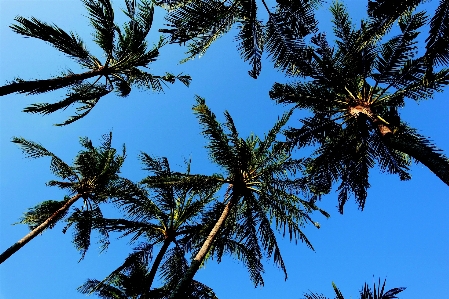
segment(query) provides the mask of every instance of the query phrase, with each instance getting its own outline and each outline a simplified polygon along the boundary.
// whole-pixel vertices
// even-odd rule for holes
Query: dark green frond
[[[171,43],[185,43],[189,41],[187,54],[190,55],[183,61],[194,58],[197,55],[202,55],[216,39],[230,30],[231,26],[235,23],[237,15],[237,7],[236,2],[229,4],[225,2],[213,0],[198,0],[191,1],[175,10],[168,13],[165,19],[169,22],[168,26],[172,29],[160,29],[160,32],[170,33]]]
[[[74,122],[84,117],[93,109],[100,99],[102,97],[110,93],[112,91],[106,86],[98,83],[94,85],[87,83],[83,83],[77,85],[72,88],[72,92],[68,93],[66,98],[63,100],[53,104],[47,103],[37,103],[25,108],[23,112],[34,113],[49,114],[68,107],[73,104],[77,103],[82,105],[76,108],[76,114],[57,126],[63,126]]]
[[[158,76],[139,70],[135,70],[135,76],[133,76],[132,81],[137,84],[137,86],[146,88],[151,89],[157,92],[163,92],[163,86],[166,86],[166,83],[174,84],[176,80],[178,80],[185,85],[189,86],[192,78],[188,75],[184,75],[180,74],[176,76],[167,72],[164,76]]]
[[[275,124],[269,131],[266,135],[263,141],[260,142],[257,151],[256,155],[266,155],[268,150],[270,149],[275,141],[277,136],[285,125],[293,113],[293,109],[289,109],[291,110],[283,114],[282,117],[277,120]]]
[[[402,32],[402,34],[394,37],[381,46],[381,52],[376,65],[380,75],[375,75],[376,81],[380,83],[388,83],[394,80],[403,65],[409,61],[417,51],[416,38],[420,32],[416,31],[426,23],[426,17],[424,12],[414,14],[410,13],[405,14],[400,18],[398,22]]]
[[[242,9],[241,16],[242,21],[238,23],[239,32],[236,39],[239,41],[238,49],[244,61],[249,61],[252,66],[252,70],[249,71],[250,77],[257,78],[261,70],[261,60],[262,56],[264,39],[263,34],[263,25],[261,21],[257,20],[257,6],[255,0],[239,0]]]
[[[142,57],[141,59],[150,53],[146,51],[147,47],[147,44],[145,40],[151,28],[153,20],[154,8],[151,2],[145,0],[135,5],[135,1],[127,1],[127,10],[126,14],[130,20],[123,25],[123,31],[117,28],[118,38],[117,46],[115,49],[116,60],[120,62],[125,61],[129,64],[130,62],[129,57],[133,55],[137,57]],[[153,49],[149,52],[156,52]],[[148,63],[152,60],[148,60]]]
[[[265,37],[266,42],[265,46],[269,53],[275,66],[276,67],[292,75],[303,75],[303,73],[308,73],[310,67],[311,55],[312,53],[310,48],[305,43],[302,37],[298,37],[289,29],[290,25],[287,20],[284,20],[279,16],[275,14],[270,14],[269,19],[266,26]]]
[[[110,0],[82,0],[87,9],[89,13],[89,17],[90,21],[95,30],[94,35],[94,40],[105,52],[108,56],[107,57],[108,59],[112,58],[112,53],[114,46],[115,29],[114,18],[114,12]]]
[[[33,230],[45,221],[57,211],[64,206],[66,200],[62,201],[49,200],[43,202],[32,208],[29,208],[27,212],[23,216],[18,223],[24,224],[28,225],[30,230]],[[49,226],[50,229],[54,227],[58,221],[65,217],[67,210],[65,213],[61,213]]]
[[[436,10],[434,15],[431,20],[430,25],[430,30],[429,35],[426,40],[427,43],[425,56],[427,63],[431,66],[449,66],[449,38],[448,40],[449,32],[449,1],[445,0],[440,0],[440,3]]]
[[[148,265],[152,258],[153,252],[153,244],[140,244],[139,246],[133,249],[135,251],[128,255],[128,256],[122,264],[108,275],[96,288],[100,287],[105,284],[109,284],[113,283],[117,276],[121,273],[132,273],[135,271],[136,267],[140,267],[144,265]],[[145,280],[145,276],[141,276],[139,280],[141,280],[140,283],[135,282],[135,286],[140,284],[141,291],[143,291],[149,283]]]
[[[14,137],[12,142],[19,144],[21,147],[23,152],[30,158],[38,158],[47,156],[51,157],[50,170],[56,175],[64,179],[67,179],[73,182],[79,179],[75,171],[58,157],[46,149],[41,145],[37,143],[27,140],[23,138]]]
[[[344,298],[341,292],[338,288],[334,282],[332,282],[332,286],[336,295],[336,299],[344,299]]]
[[[322,0],[314,1],[305,1],[283,0],[277,0],[277,6],[276,13],[278,17],[282,19],[284,24],[290,24],[289,28],[292,32],[293,36],[301,38],[318,31],[318,23],[315,18],[315,14],[314,10],[323,2]]]
[[[78,61],[82,66],[93,69],[98,62],[98,60],[90,55],[80,38],[75,33],[67,33],[63,30],[55,25],[51,25],[38,20],[33,17],[30,20],[22,17],[16,17],[15,21],[19,23],[10,26],[16,33],[27,36],[37,38],[50,43],[54,47]]]
[[[193,107],[193,111],[197,116],[203,128],[202,134],[206,136],[209,140],[209,145],[206,147],[210,149],[211,158],[218,164],[226,169],[232,169],[236,159],[236,157],[233,148],[229,145],[230,141],[219,122],[218,122],[214,113],[207,106],[204,99],[196,95],[196,100],[197,104]]]
[[[344,4],[341,2],[334,2],[330,9],[333,16],[332,22],[334,23],[333,29],[335,36],[339,39],[345,44],[350,44],[352,39],[353,35],[354,28],[349,15]]]
[[[80,260],[82,260],[90,246],[91,242],[91,237],[92,229],[95,227],[94,222],[98,224],[102,220],[103,216],[99,208],[95,206],[95,208],[87,210],[83,210],[76,208],[74,213],[68,218],[68,224],[64,231],[73,224],[74,224],[73,242],[77,250],[81,251],[81,256]],[[106,249],[109,244],[107,232],[101,228],[97,229],[101,236],[100,243],[102,243],[101,248],[102,251]]]
[[[77,288],[80,293],[89,295],[93,293],[104,299],[126,299],[130,298],[119,288],[111,285],[100,284],[102,282],[94,279],[88,279],[83,285]]]

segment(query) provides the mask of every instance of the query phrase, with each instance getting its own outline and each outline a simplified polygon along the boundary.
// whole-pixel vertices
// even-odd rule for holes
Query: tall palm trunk
[[[176,288],[168,299],[179,299],[183,298],[183,294],[185,290],[192,280],[210,249],[213,243],[218,232],[223,225],[227,218],[231,210],[237,202],[239,197],[234,195],[228,203],[226,204],[220,217],[215,224],[202,246],[199,252],[198,252],[184,276],[178,284]]]
[[[62,77],[60,77],[49,79],[28,81],[18,82],[14,82],[8,85],[0,86],[0,96],[2,96],[13,93],[18,92],[22,93],[29,92],[40,91],[44,91],[62,88],[73,84],[77,82],[91,78],[97,76],[105,75],[110,73],[110,69],[103,67],[94,70],[78,74],[73,74]]]
[[[41,224],[21,239],[6,250],[0,255],[0,264],[4,262],[7,259],[30,241],[49,226],[56,219],[62,214],[66,212],[70,207],[74,203],[80,198],[82,197],[82,194],[77,194],[71,198],[59,209],[55,212]]]

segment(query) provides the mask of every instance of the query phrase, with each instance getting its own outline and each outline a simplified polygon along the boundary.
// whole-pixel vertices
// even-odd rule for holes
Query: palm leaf
[[[19,223],[28,225],[30,230],[33,230],[44,222],[64,205],[67,199],[63,201],[48,200],[43,202],[32,208],[29,208],[27,212],[23,215],[19,222]],[[67,211],[61,214],[56,218],[54,220],[49,226],[50,229],[54,227],[56,223],[63,218],[64,218],[67,213]]]
[[[210,151],[211,158],[215,161],[221,166],[227,169],[231,170],[235,162],[235,154],[233,148],[229,145],[230,140],[223,130],[220,124],[217,120],[215,114],[207,107],[205,103],[205,99],[198,96],[196,96],[196,100],[197,104],[193,108],[194,113],[198,116],[199,121],[203,128],[202,134],[208,138],[210,142],[207,147]]]
[[[257,8],[255,0],[240,0],[240,4],[242,8],[241,12],[242,16],[240,17],[243,21],[238,24],[239,32],[236,39],[239,41],[238,49],[244,61],[249,61],[253,68],[248,72],[253,78],[257,78],[261,70],[261,61],[263,49],[263,25],[261,21],[257,20]]]
[[[41,145],[35,142],[29,141],[23,138],[14,137],[12,142],[19,144],[21,147],[23,152],[30,158],[38,158],[47,156],[51,157],[50,170],[56,175],[64,179],[67,179],[73,182],[79,179],[79,178],[75,171],[58,157],[46,149]]]
[[[95,37],[94,41],[103,49],[108,56],[108,60],[112,57],[112,53],[114,46],[115,25],[114,22],[114,12],[112,8],[111,4],[109,0],[82,0],[87,9],[89,13],[89,18],[91,23],[95,30],[94,37]]]
[[[90,55],[81,39],[75,34],[66,32],[57,26],[48,24],[44,22],[40,21],[33,17],[30,20],[22,17],[16,17],[15,21],[19,23],[10,26],[16,33],[27,36],[37,38],[50,43],[54,47],[78,61],[83,67],[92,68],[97,64],[98,60]]]
[[[434,15],[431,20],[430,25],[430,30],[429,35],[426,40],[427,43],[425,56],[428,63],[433,66],[436,65],[440,65],[447,66],[449,63],[449,42],[447,38],[449,35],[449,1],[445,0],[441,0],[439,5],[436,10]]]

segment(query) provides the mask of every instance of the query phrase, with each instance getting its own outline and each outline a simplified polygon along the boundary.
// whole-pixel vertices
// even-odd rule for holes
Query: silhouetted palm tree
[[[430,98],[449,84],[449,69],[442,69],[437,72],[427,72],[426,57],[417,57],[416,39],[420,28],[427,22],[424,12],[413,13],[409,12],[404,14],[399,20],[400,33],[381,43],[385,31],[378,31],[378,35],[374,34],[375,19],[370,18],[361,22],[361,29],[355,29],[343,4],[337,2],[332,7],[334,30],[337,40],[334,46],[330,46],[324,34],[318,34],[312,39],[314,51],[311,67],[305,81],[291,84],[275,84],[270,92],[270,97],[279,103],[294,104],[296,108],[308,109],[313,115],[302,120],[302,127],[288,129],[285,134],[291,147],[316,146],[307,170],[317,185],[330,189],[333,182],[341,180],[338,188],[339,210],[343,213],[343,207],[351,193],[355,196],[360,208],[364,207],[369,185],[369,170],[377,163],[383,171],[399,175],[401,180],[411,179],[408,170],[412,159],[422,163],[438,176],[443,182],[449,185],[449,160],[428,139],[420,134],[401,119],[399,109],[404,107],[406,98],[418,101]]]
[[[125,146],[121,155],[117,154],[117,150],[111,147],[112,134],[103,135],[103,143],[96,149],[88,138],[81,138],[80,143],[85,149],[79,152],[74,161],[74,165],[70,166],[39,144],[22,138],[14,138],[13,141],[21,146],[23,151],[29,158],[51,157],[50,169],[56,176],[60,177],[62,181],[53,180],[48,182],[47,186],[55,186],[69,191],[73,196],[67,197],[62,201],[46,201],[29,210],[24,216],[20,222],[29,225],[31,232],[0,255],[0,264],[47,228],[51,228],[60,220],[66,216],[70,208],[75,202],[82,200],[84,206],[75,210],[68,218],[69,226],[73,224],[75,228],[74,241],[77,249],[81,250],[83,258],[90,244],[90,234],[95,225],[103,236],[104,247],[108,245],[107,238],[107,231],[96,223],[94,226],[95,219],[102,218],[102,213],[98,204],[104,203],[111,199],[119,200],[126,198],[144,196],[144,191],[127,179],[123,178],[118,175],[125,158]]]
[[[189,269],[170,298],[182,298],[184,290],[213,248],[220,258],[225,248],[231,252],[242,253],[239,247],[233,247],[230,242],[216,241],[220,239],[236,240],[251,253],[253,259],[244,261],[250,272],[251,278],[256,285],[263,284],[262,274],[263,268],[261,263],[264,253],[269,257],[273,256],[275,264],[282,268],[287,278],[286,268],[271,224],[275,223],[275,229],[284,234],[288,233],[291,240],[300,240],[306,243],[308,247],[313,248],[301,229],[308,221],[319,227],[317,223],[312,221],[308,214],[314,210],[320,210],[325,216],[329,215],[316,207],[313,201],[305,201],[293,194],[308,189],[304,181],[292,177],[302,167],[302,161],[294,160],[284,148],[275,146],[275,139],[281,128],[287,121],[290,114],[285,114],[274,126],[269,132],[264,140],[252,135],[245,140],[240,137],[228,112],[225,112],[226,122],[223,126],[217,121],[215,116],[206,105],[204,99],[197,97],[197,103],[193,108],[203,128],[203,133],[209,140],[208,148],[210,152],[210,158],[224,170],[224,174],[206,178],[204,182],[213,181],[228,185],[224,200],[217,206],[209,223],[207,237],[193,260]]]
[[[169,73],[162,75],[153,75],[142,68],[149,68],[159,55],[159,48],[165,44],[162,38],[157,45],[148,51],[145,40],[152,26],[154,9],[151,1],[143,0],[137,5],[135,0],[126,0],[126,14],[129,20],[121,29],[114,22],[114,12],[109,0],[82,0],[87,9],[92,26],[95,30],[94,41],[104,52],[105,61],[103,62],[88,51],[79,36],[74,33],[68,33],[55,25],[48,24],[34,18],[27,19],[22,17],[16,17],[17,24],[10,26],[14,31],[19,34],[40,39],[49,43],[54,47],[76,61],[87,72],[76,74],[69,71],[58,77],[44,80],[33,80],[27,81],[19,78],[6,85],[0,87],[0,96],[15,93],[39,94],[63,88],[69,89],[65,99],[55,103],[40,103],[34,104],[24,109],[24,112],[49,114],[77,103],[76,114],[60,125],[67,125],[83,117],[89,113],[101,98],[115,90],[119,96],[126,97],[130,93],[133,86],[161,91],[164,83],[174,83],[176,79],[188,86],[191,79],[189,75],[180,75],[176,76]],[[95,78],[95,81],[87,81],[91,78]]]

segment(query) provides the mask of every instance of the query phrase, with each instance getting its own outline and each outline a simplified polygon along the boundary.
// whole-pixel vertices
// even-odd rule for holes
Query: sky
[[[138,159],[139,152],[143,151],[154,156],[167,156],[174,170],[184,170],[184,159],[192,159],[192,173],[213,173],[219,171],[209,160],[200,126],[191,110],[195,95],[201,95],[220,121],[224,121],[223,112],[229,110],[242,137],[253,133],[262,136],[289,107],[277,105],[267,95],[274,82],[290,82],[294,80],[275,70],[269,58],[265,56],[261,75],[256,81],[248,75],[249,65],[240,58],[236,48],[234,30],[214,43],[204,56],[179,65],[186,49],[177,45],[168,45],[162,49],[160,57],[151,70],[155,75],[167,72],[190,74],[194,80],[188,88],[179,83],[167,87],[164,93],[134,90],[127,99],[111,95],[104,97],[88,116],[68,126],[58,127],[52,125],[63,121],[73,113],[73,108],[47,116],[31,115],[20,111],[31,103],[55,101],[63,97],[64,92],[54,92],[39,96],[11,95],[0,98],[0,251],[5,250],[29,231],[26,225],[14,225],[27,209],[49,199],[61,200],[65,194],[58,189],[45,186],[46,182],[54,178],[49,169],[49,159],[28,160],[11,140],[15,136],[38,142],[70,164],[80,149],[79,137],[89,137],[97,146],[102,135],[112,131],[114,147],[119,148],[126,143],[127,157],[122,172],[122,176],[138,181],[147,175]],[[425,298],[444,298],[449,292],[449,216],[448,187],[422,165],[412,165],[412,180],[402,183],[398,177],[381,173],[377,168],[372,171],[367,201],[364,211],[360,211],[353,199],[346,204],[344,216],[338,213],[336,192],[323,197],[320,206],[332,215],[328,220],[318,214],[313,217],[322,225],[319,230],[312,226],[303,229],[316,250],[310,250],[302,243],[294,244],[279,236],[281,249],[288,272],[288,281],[270,258],[265,261],[264,287],[254,288],[244,265],[228,256],[219,264],[212,259],[198,272],[196,279],[211,287],[220,299],[243,298],[272,298],[299,299],[310,290],[333,298],[332,282],[336,283],[346,298],[356,298],[365,281],[371,285],[379,279],[387,279],[387,288],[408,287],[398,298],[404,299]],[[63,223],[39,235],[0,266],[0,299],[25,298],[86,298],[75,290],[87,279],[102,279],[121,264],[132,248],[125,239],[111,239],[109,250],[101,253],[95,240],[83,261],[73,245],[71,233],[62,234]],[[16,35],[9,27],[16,16],[33,17],[78,33],[94,53],[100,53],[91,40],[91,31],[82,2],[69,0],[48,1],[0,0],[0,85],[19,76],[24,79],[41,79],[56,76],[65,70],[80,71],[74,62],[42,41]],[[401,112],[404,119],[422,134],[430,137],[441,149],[449,149],[449,139],[447,135],[449,105],[446,91],[429,100],[418,103],[408,102]],[[366,0],[345,0],[354,22],[365,16]],[[330,32],[329,0],[318,12],[321,30]],[[149,38],[149,44],[156,42],[163,22],[163,10],[157,10],[155,24]],[[113,4],[120,24],[124,19],[120,10],[125,2],[114,0]],[[305,113],[297,110],[287,125],[298,126],[298,121]],[[433,12],[437,0],[421,7]],[[308,151],[296,151],[298,157],[306,155]]]

